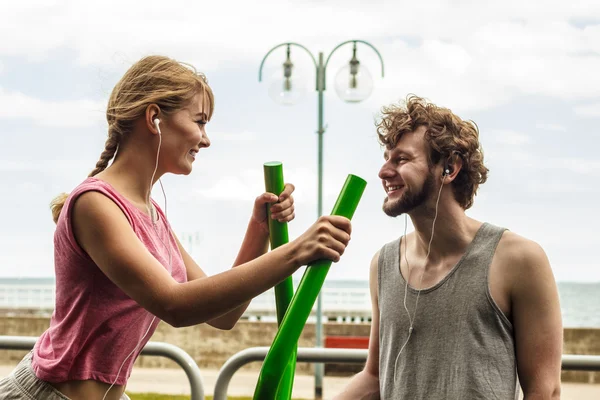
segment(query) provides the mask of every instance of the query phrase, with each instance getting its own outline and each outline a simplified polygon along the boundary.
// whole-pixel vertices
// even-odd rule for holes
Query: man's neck
[[[413,213],[409,214],[411,218],[415,231],[413,237],[414,243],[411,247],[413,248],[417,258],[427,259],[427,264],[436,264],[440,262],[445,258],[464,253],[467,247],[474,237],[481,224],[481,223],[467,216],[462,208],[456,202],[444,204],[440,203],[437,212],[437,218],[435,215],[435,209],[423,211],[418,210]],[[430,242],[431,240],[431,246],[429,251]]]

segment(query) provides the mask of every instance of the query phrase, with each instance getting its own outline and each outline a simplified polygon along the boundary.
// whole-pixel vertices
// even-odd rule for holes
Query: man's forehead
[[[391,148],[386,148],[384,151],[384,158],[388,158],[392,155],[400,154],[408,152],[405,146],[400,146],[402,145],[398,144],[395,147]]]
[[[407,134],[402,135],[401,139],[398,141],[394,147],[387,147],[384,151],[384,158],[388,158],[392,154],[400,154],[404,153],[408,154],[415,155],[420,152],[427,152],[427,145],[424,137],[423,132],[411,132]]]

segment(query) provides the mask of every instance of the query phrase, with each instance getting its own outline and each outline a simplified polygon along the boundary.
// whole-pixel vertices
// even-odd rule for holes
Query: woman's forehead
[[[190,114],[195,116],[199,116],[203,115],[206,120],[211,113],[210,106],[210,102],[208,96],[205,92],[201,92],[194,96],[186,108],[189,110]]]

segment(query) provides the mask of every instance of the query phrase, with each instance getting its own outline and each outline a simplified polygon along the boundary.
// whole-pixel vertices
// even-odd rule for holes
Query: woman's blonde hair
[[[204,105],[209,121],[214,109],[214,96],[205,76],[197,71],[194,67],[163,56],[148,56],[143,58],[130,67],[115,86],[108,101],[106,116],[108,124],[108,137],[105,143],[105,147],[95,167],[88,176],[94,176],[104,170],[115,155],[124,136],[131,132],[136,120],[144,116],[147,107],[151,104],[157,104],[160,108],[162,113],[169,115],[183,108],[198,94],[202,95],[205,101]],[[68,196],[65,192],[51,201],[51,208],[53,219],[57,223],[61,211]]]

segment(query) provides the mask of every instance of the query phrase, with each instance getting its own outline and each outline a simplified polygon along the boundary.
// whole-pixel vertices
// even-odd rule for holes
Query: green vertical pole
[[[280,382],[285,371],[282,367],[288,364],[290,355],[296,349],[301,333],[310,314],[332,263],[329,259],[314,261],[308,265],[296,292],[294,295],[262,366],[253,398],[255,400],[265,400],[276,399],[276,385]],[[351,219],[357,207],[366,186],[366,181],[354,175],[348,175],[347,179],[333,208],[332,215],[340,215]]]
[[[265,188],[267,192],[273,193],[279,196],[283,192],[284,188],[283,170],[281,162],[268,162],[263,165],[264,170]],[[288,277],[283,281],[275,286],[276,309],[278,326],[280,326],[286,312],[293,296],[293,285],[292,278]],[[291,400],[296,365],[297,346],[293,351],[286,366],[284,374],[278,386],[276,400]],[[271,250],[283,245],[289,242],[287,223],[282,223],[271,218],[270,207],[267,207],[267,214],[268,219]]]
[[[319,52],[319,63],[317,69],[318,112],[318,201],[317,217],[322,216],[322,197],[323,175],[323,137],[324,133],[323,112],[323,96],[325,88],[325,73],[323,61],[323,53]],[[322,347],[322,297],[320,291],[317,300],[315,332],[315,347]],[[321,400],[323,393],[323,363],[315,363],[315,400]]]

